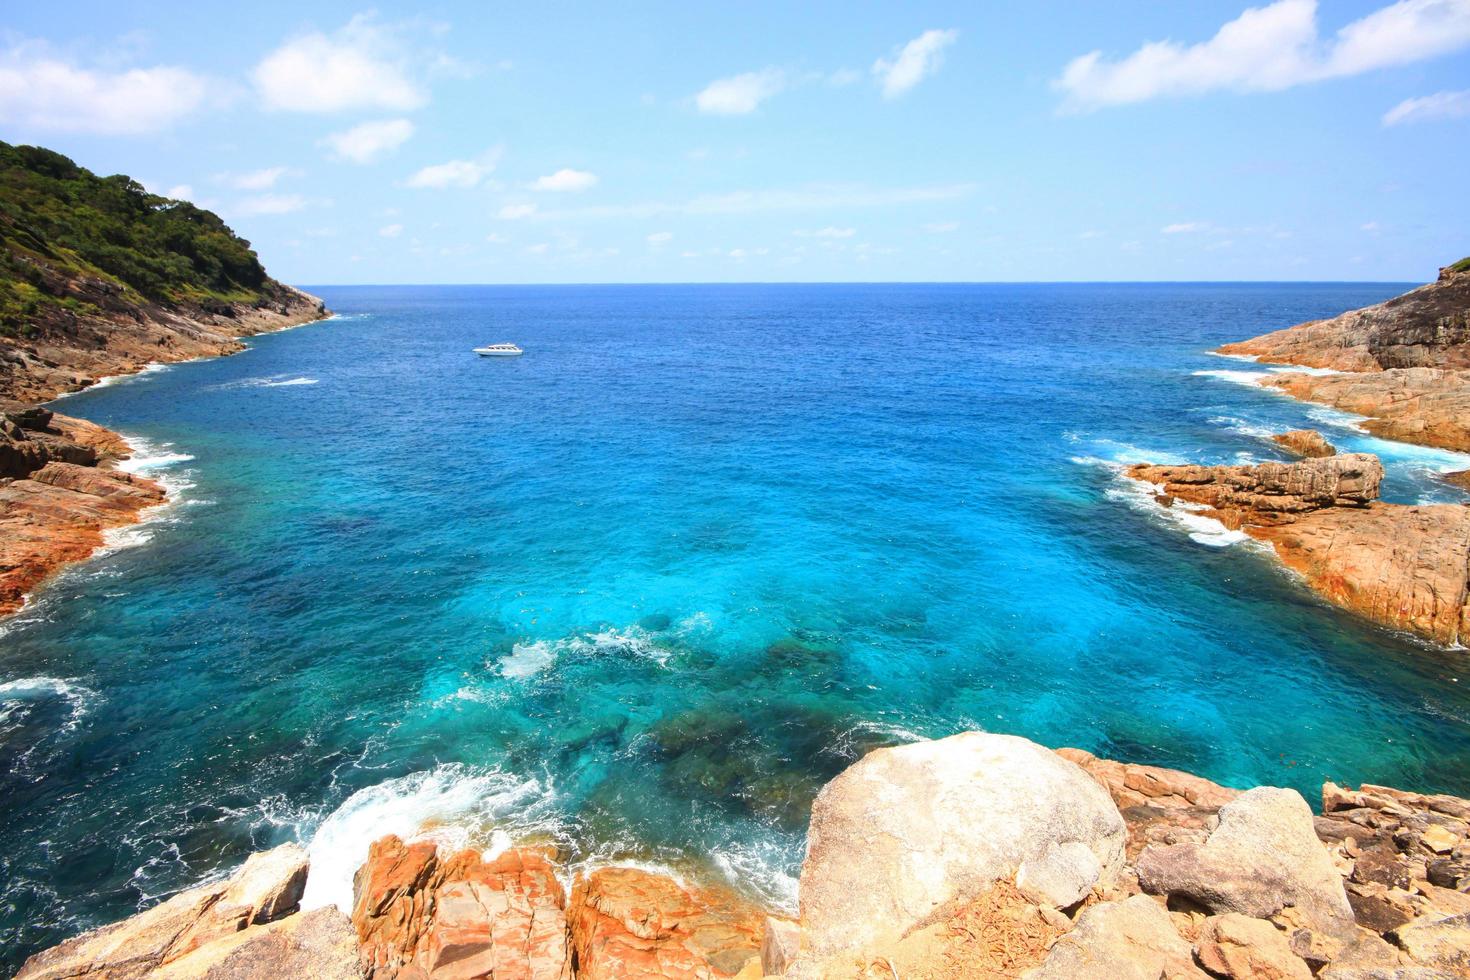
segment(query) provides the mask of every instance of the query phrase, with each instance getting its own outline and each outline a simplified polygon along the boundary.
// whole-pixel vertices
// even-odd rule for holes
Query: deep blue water
[[[58,406],[147,441],[142,470],[173,482],[178,500],[110,553],[65,573],[0,635],[0,938],[7,964],[82,927],[115,918],[285,839],[315,840],[311,902],[341,897],[369,838],[429,821],[470,840],[554,837],[577,859],[617,856],[706,868],[775,901],[789,901],[811,795],[869,746],[977,727],[1193,771],[1230,784],[1288,784],[1315,801],[1324,777],[1470,794],[1470,701],[1463,653],[1438,652],[1323,606],[1252,544],[1177,523],[1117,477],[1122,461],[1275,459],[1266,432],[1315,424],[1344,449],[1384,452],[1391,500],[1465,499],[1432,477],[1470,460],[1370,439],[1341,417],[1237,382],[1265,368],[1205,354],[1214,344],[1381,300],[1402,285],[984,285],[317,288],[339,318],[255,340],[241,356],[171,367],[69,397]],[[477,359],[469,348],[508,339],[527,349],[521,359]]]

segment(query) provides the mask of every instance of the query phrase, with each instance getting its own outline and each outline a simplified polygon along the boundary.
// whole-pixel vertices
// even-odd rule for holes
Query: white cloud
[[[856,70],[843,68],[832,72],[826,76],[827,83],[833,87],[843,87],[857,83],[863,77],[862,73]]]
[[[385,119],[365,122],[345,130],[329,134],[321,142],[330,148],[338,158],[361,164],[370,163],[404,144],[415,132],[414,124],[409,119]]]
[[[1364,232],[1371,233],[1377,232],[1380,228],[1378,221],[1369,221],[1360,225],[1360,230]]]
[[[1208,230],[1210,224],[1203,222],[1182,222],[1167,225],[1160,229],[1161,234],[1169,235],[1187,233],[1193,233]]]
[[[404,225],[395,223],[380,228],[378,234],[383,237],[388,238],[396,238],[404,231]]]
[[[807,237],[823,239],[845,239],[853,237],[856,233],[854,228],[841,228],[833,226],[829,226],[816,230],[798,230],[792,233],[798,237]]]
[[[1109,62],[1099,50],[1073,59],[1053,85],[1066,96],[1065,109],[1080,110],[1216,91],[1276,91],[1303,84],[1426,59],[1470,45],[1470,0],[1400,0],[1344,26],[1330,40],[1320,37],[1316,0],[1278,0],[1268,5],[1249,9],[1221,27],[1210,40],[1190,45],[1168,40],[1147,42],[1125,59]]]
[[[277,166],[244,173],[233,174],[229,173],[217,174],[213,179],[218,182],[239,190],[252,191],[265,191],[273,188],[279,179],[290,172],[288,167]]]
[[[533,190],[560,192],[578,192],[586,190],[597,184],[599,179],[594,173],[567,168],[563,168],[552,174],[539,177],[531,186]]]
[[[163,196],[177,200],[191,200],[194,193],[192,186],[187,184],[180,184],[169,188],[164,192]]]
[[[960,227],[958,222],[954,221],[944,221],[942,222],[933,222],[924,225],[924,230],[930,233],[938,234],[949,233],[955,231]]]
[[[969,196],[974,190],[974,184],[957,184],[888,188],[876,188],[858,184],[820,184],[794,189],[739,191],[714,195],[704,195],[684,201],[654,201],[626,204],[597,205],[535,212],[537,218],[544,220],[572,220],[618,218],[650,218],[665,215],[703,216],[747,214],[772,211],[836,209],[902,206],[954,200]]]
[[[548,251],[550,247],[549,243],[543,243],[545,242],[531,245],[524,250],[532,254],[544,254]]]
[[[672,240],[673,236],[672,232],[664,231],[649,234],[647,237],[648,244],[656,246],[665,244]]]
[[[298,194],[261,194],[240,201],[231,209],[233,213],[241,215],[275,215],[291,213],[302,210],[307,204],[306,199]]]
[[[1428,96],[1406,99],[1388,111],[1382,118],[1383,125],[1388,126],[1434,120],[1470,117],[1470,90],[1456,91],[1443,91]]]
[[[762,102],[783,90],[786,85],[786,76],[782,70],[773,67],[754,72],[749,72],[712,82],[694,97],[699,111],[712,114],[729,115],[749,114],[757,109]]]
[[[893,99],[907,92],[925,78],[937,72],[942,63],[944,49],[957,39],[957,31],[932,29],[926,31],[900,48],[892,61],[880,57],[873,65],[872,72],[878,78],[885,98]]]
[[[21,42],[0,53],[0,121],[9,126],[106,135],[135,135],[162,131],[195,111],[204,103],[210,85],[204,77],[180,67],[160,66],[115,71],[84,68],[51,53],[43,42]]]
[[[505,204],[498,212],[499,217],[504,220],[515,220],[529,217],[537,213],[537,205],[523,203],[521,204]]]
[[[499,233],[491,233],[486,236],[485,240],[490,243],[495,244],[506,244],[510,241],[508,237]]]
[[[407,179],[407,186],[415,188],[438,189],[475,187],[494,170],[500,154],[499,149],[492,149],[477,159],[469,160],[455,160],[422,168]]]
[[[359,15],[335,33],[311,32],[292,38],[264,58],[253,71],[252,78],[266,108],[302,112],[328,112],[368,108],[402,110],[418,108],[428,102],[424,89],[408,74],[407,65],[396,38],[400,31],[378,25],[371,15]]]

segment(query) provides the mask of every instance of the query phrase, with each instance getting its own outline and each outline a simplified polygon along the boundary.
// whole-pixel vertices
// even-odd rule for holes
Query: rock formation
[[[142,976],[183,978],[229,976],[272,977],[267,966],[309,957],[316,965],[313,972],[297,974],[333,978],[357,977],[355,944],[341,938],[352,934],[344,916],[334,911],[318,913],[307,923],[295,913],[308,875],[307,855],[299,846],[290,844],[251,856],[231,878],[193,888],[124,921],[89,932],[29,958],[17,975],[17,980],[65,980],[79,976],[101,980],[129,980]],[[254,961],[249,969],[228,969],[223,964],[242,955]]]
[[[911,929],[946,906],[975,899],[1000,880],[1012,879],[1025,864],[1036,878],[1057,879],[1077,869],[1079,892],[1111,883],[1123,866],[1124,824],[1107,793],[1076,766],[1030,742],[1010,736],[968,733],[936,741],[875,750],[824,787],[814,802],[800,882],[800,900],[806,947],[816,957],[865,946]]]
[[[372,980],[392,980],[397,977],[520,978],[527,980],[567,980],[571,975],[564,892],[549,856],[531,849],[512,849],[489,861],[472,848],[441,857],[434,842],[423,841],[407,844],[394,835],[371,844],[368,859],[356,875],[352,921],[360,945],[363,970]]]
[[[1376,499],[1383,471],[1376,457],[1358,454],[1252,466],[1169,466],[1137,465],[1129,469],[1128,476],[1159,486],[1162,500],[1176,506],[1188,506],[1271,545],[1280,559],[1323,597],[1366,618],[1450,646],[1470,636],[1470,509],[1459,505],[1408,506],[1382,503]]]
[[[1313,321],[1221,347],[1219,353],[1254,356],[1263,361],[1353,372],[1423,367],[1470,369],[1470,266],[1463,262],[1441,269],[1437,281],[1376,305],[1352,311],[1325,320]]]
[[[1220,347],[1219,353],[1251,356],[1266,362],[1330,369],[1349,373],[1330,375],[1291,373],[1276,375],[1261,382],[1301,399],[1327,404],[1342,410],[1371,417],[1365,427],[1383,437],[1456,450],[1470,449],[1470,265],[1463,261],[1441,270],[1437,281],[1377,305]]]
[[[690,887],[669,877],[633,867],[606,867],[581,876],[575,885],[568,915],[578,977],[587,980],[616,980],[627,977],[646,977],[661,980],[705,980],[741,976],[761,976],[762,946],[771,926],[783,930],[784,924],[726,890]],[[772,961],[781,963],[790,952],[789,948]]]
[[[1379,437],[1457,451],[1470,451],[1470,370],[1452,371],[1433,368],[1409,368],[1363,374],[1316,375],[1296,372],[1274,374],[1260,383],[1282,391],[1298,399],[1325,404],[1349,413],[1368,416],[1361,425]]]
[[[1338,451],[1318,431],[1309,429],[1301,429],[1273,435],[1272,440],[1299,456],[1307,458],[1321,458],[1336,455]]]
[[[71,319],[62,324],[44,324],[27,336],[11,337],[0,335],[0,397],[28,403],[44,402],[88,386],[105,377],[138,373],[151,363],[169,363],[236,353],[245,347],[239,338],[271,332],[324,318],[328,315],[320,299],[283,284],[275,283],[270,297],[256,303],[218,307],[215,311],[147,306],[125,312],[107,312]]]
[[[1051,752],[1021,738],[970,733],[872,753],[828,784],[814,809],[797,922],[771,917],[725,889],[695,886],[639,867],[604,867],[579,874],[567,902],[553,854],[537,848],[514,848],[489,859],[474,849],[445,854],[433,842],[382,838],[357,873],[352,921],[334,908],[296,912],[308,870],[304,852],[292,845],[254,856],[232,878],[186,891],[145,912],[31,956],[18,975],[21,979],[372,980],[498,980],[651,978],[655,980],[913,978],[1027,978],[1031,980],[1282,978],[1415,980],[1470,975],[1470,800],[1365,785],[1357,791],[1326,784],[1320,817],[1292,790],[1261,788],[1240,792],[1179,771],[1107,760],[1073,748]]]
[[[117,469],[117,464],[131,455],[129,448],[116,434],[88,422],[56,415],[45,409],[9,403],[0,408],[0,615],[19,609],[28,593],[63,564],[85,558],[102,545],[105,530],[136,523],[144,509],[164,503],[166,493],[157,483]]]

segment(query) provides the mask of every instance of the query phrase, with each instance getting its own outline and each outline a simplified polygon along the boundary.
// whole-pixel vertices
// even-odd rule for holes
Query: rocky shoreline
[[[1437,280],[1387,302],[1222,346],[1216,353],[1339,372],[1335,374],[1282,373],[1261,382],[1300,399],[1369,417],[1364,427],[1385,438],[1458,451],[1470,451],[1470,263],[1469,259],[1441,269]]]
[[[1270,545],[1278,558],[1324,599],[1370,620],[1446,647],[1470,644],[1470,507],[1454,504],[1410,506],[1379,501],[1383,469],[1375,455],[1341,454],[1314,430],[1297,430],[1272,437],[1302,461],[1251,466],[1131,466],[1126,475],[1155,486],[1160,504],[1188,507]],[[1442,269],[1438,280],[1384,303],[1223,346],[1216,353],[1339,373],[1280,372],[1259,382],[1297,398],[1365,416],[1364,428],[1380,437],[1457,451],[1470,450],[1470,259]],[[1464,474],[1445,474],[1445,481],[1468,487]]]
[[[1384,469],[1375,455],[1337,454],[1289,463],[1213,466],[1164,466],[1141,464],[1128,468],[1127,476],[1153,485],[1161,505],[1186,507],[1270,545],[1278,558],[1318,594],[1337,605],[1373,621],[1449,647],[1470,641],[1470,508],[1456,504],[1408,505],[1384,503],[1378,499]]]
[[[166,503],[166,491],[158,483],[125,471],[133,450],[119,434],[92,423],[60,414],[34,405],[86,387],[106,377],[136,373],[151,365],[234,353],[245,348],[239,338],[301,325],[330,315],[319,299],[287,286],[274,283],[269,301],[185,313],[158,309],[77,320],[60,329],[41,328],[30,338],[0,338],[0,616],[22,609],[27,595],[65,565],[87,558],[103,545],[106,531],[140,522],[146,510]]]
[[[1240,792],[1179,771],[1102,759],[1075,748],[1051,751],[1019,737],[972,732],[873,751],[823,787],[813,805],[795,919],[770,913],[729,891],[637,867],[611,866],[569,875],[547,847],[514,847],[496,854],[442,850],[430,840],[378,839],[356,875],[352,909],[299,909],[310,869],[306,853],[294,843],[254,855],[230,878],[194,888],[121,922],[95,930],[30,957],[17,975],[21,980],[306,977],[330,980],[702,978],[988,978],[1290,978],[1423,980],[1470,975],[1470,800],[1365,785],[1356,791],[1325,783],[1319,816],[1296,791],[1263,786]]]

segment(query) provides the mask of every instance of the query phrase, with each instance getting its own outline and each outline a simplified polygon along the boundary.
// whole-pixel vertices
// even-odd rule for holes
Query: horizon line
[[[1193,279],[1121,280],[1063,279],[1059,280],[716,280],[624,281],[604,280],[541,282],[527,281],[477,282],[304,282],[287,284],[302,289],[316,288],[393,287],[514,287],[589,286],[849,286],[916,285],[959,286],[1007,285],[1384,285],[1395,286],[1427,284],[1436,280],[1362,279]]]

